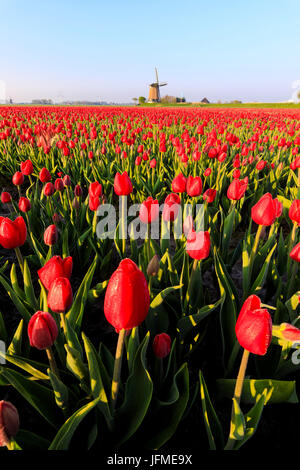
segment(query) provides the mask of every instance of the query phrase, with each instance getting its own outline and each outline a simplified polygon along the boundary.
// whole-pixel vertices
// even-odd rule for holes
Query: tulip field
[[[0,108],[0,158],[1,180],[0,254],[0,450],[88,450],[107,455],[126,453],[130,456],[144,451],[192,454],[204,450],[280,449],[297,443],[297,428],[300,417],[300,233],[300,109],[267,109],[135,107],[64,107],[4,106]]]

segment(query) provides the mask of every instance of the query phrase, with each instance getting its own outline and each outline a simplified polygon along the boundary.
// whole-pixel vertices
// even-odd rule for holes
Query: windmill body
[[[163,86],[167,85],[167,83],[166,82],[162,83],[159,83],[158,77],[158,73],[156,68],[155,67],[156,77],[156,82],[150,84],[149,87],[149,91],[148,102],[160,102],[161,100],[160,91],[160,87]]]

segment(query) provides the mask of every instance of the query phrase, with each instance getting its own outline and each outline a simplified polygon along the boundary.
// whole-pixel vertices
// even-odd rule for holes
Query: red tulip
[[[67,186],[71,186],[71,179],[69,175],[65,175],[63,178],[63,183],[65,187]]]
[[[49,290],[51,285],[54,280],[60,277],[65,277],[70,279],[72,271],[73,265],[72,257],[67,257],[63,259],[59,256],[53,256],[43,267],[38,270],[38,275],[40,280],[45,288]]]
[[[191,231],[194,231],[194,224],[193,217],[190,215],[189,215],[185,217],[183,224],[183,231],[186,237],[188,236]]]
[[[8,218],[0,217],[0,243],[3,248],[9,249],[13,249],[21,246],[25,243],[27,235],[27,228],[24,219],[20,216],[13,221]]]
[[[107,287],[104,302],[104,313],[109,323],[118,331],[122,329],[131,329],[137,326],[143,322],[147,316],[150,304],[150,297],[147,282],[143,273],[131,259],[125,259],[120,262],[118,269],[112,274]]]
[[[191,197],[197,197],[201,195],[202,191],[202,182],[201,177],[198,176],[194,177],[190,175],[187,180],[186,189],[187,194]]]
[[[289,216],[291,220],[299,225],[300,225],[300,200],[298,199],[297,199],[293,201],[289,209]]]
[[[210,236],[208,231],[199,231],[201,232],[190,231],[187,237],[186,251],[191,258],[199,260],[207,258],[209,256],[210,248]]]
[[[49,169],[44,168],[40,171],[39,176],[39,178],[42,183],[45,183],[51,181],[51,175],[49,171],[47,170]]]
[[[42,350],[46,349],[53,345],[58,335],[58,330],[57,325],[54,319],[50,313],[41,311],[37,311],[31,318],[28,324],[28,335],[31,346],[36,348]]]
[[[48,246],[52,246],[57,243],[58,237],[58,231],[56,225],[52,224],[53,225],[48,226],[45,231],[44,234],[44,243]]]
[[[170,353],[171,347],[171,339],[169,335],[165,333],[160,333],[162,334],[158,334],[154,337],[153,344],[153,350],[156,357],[160,358],[164,358]]]
[[[203,173],[205,177],[211,176],[210,175],[212,171],[212,169],[211,168],[207,168],[204,172],[205,173]]]
[[[203,200],[206,201],[208,202],[206,203],[212,203],[214,200],[216,196],[217,191],[214,189],[210,188],[206,190],[203,195]]]
[[[291,251],[289,256],[294,260],[298,262],[300,262],[300,241],[299,243],[295,245]]]
[[[172,191],[175,193],[184,193],[186,190],[187,179],[184,177],[182,173],[180,173],[173,179],[172,184]]]
[[[102,185],[97,181],[93,182],[89,185],[89,196],[92,198],[99,198],[102,194]]]
[[[11,202],[12,198],[9,192],[5,192],[5,191],[1,193],[1,202],[4,204]]]
[[[23,184],[24,180],[24,176],[22,172],[17,171],[13,176],[13,177],[12,181],[14,185],[19,186]]]
[[[32,163],[29,159],[21,163],[20,166],[21,172],[24,174],[22,175],[27,175],[27,176],[32,174],[33,172],[33,165]]]
[[[75,196],[80,197],[82,196],[83,192],[83,191],[80,185],[78,184],[77,184],[74,189],[74,192]]]
[[[175,220],[178,214],[180,206],[181,200],[179,196],[177,194],[171,193],[166,198],[164,202],[163,213],[163,220],[167,222],[171,220],[171,222]]]
[[[7,401],[1,400],[0,403],[0,447],[6,446],[11,442],[11,438],[15,436],[18,432],[20,423],[19,420],[19,415],[17,410],[13,404]]]
[[[31,209],[31,204],[29,200],[25,197],[21,197],[19,200],[18,206],[20,210],[21,211],[26,213],[27,212]]]
[[[233,200],[240,200],[244,195],[247,189],[248,183],[248,178],[244,179],[246,180],[233,179],[235,180],[230,184],[227,191],[227,195],[228,199]]]
[[[53,195],[55,192],[55,188],[53,184],[54,183],[48,182],[47,182],[44,187],[43,191],[45,196],[49,197]]]
[[[58,277],[51,283],[47,299],[48,307],[55,313],[64,313],[68,311],[72,304],[73,300],[73,295],[71,285],[69,279],[65,277]]]
[[[153,222],[158,219],[159,215],[159,205],[158,201],[153,199],[152,197],[148,197],[141,205],[140,207],[139,216],[140,220],[144,223],[149,223]]]
[[[278,199],[273,199],[270,193],[265,193],[261,198],[251,209],[251,216],[254,222],[259,225],[270,226],[275,222],[276,218],[280,216],[282,212],[282,203],[279,202]]]
[[[239,316],[237,320],[235,329],[237,338],[241,346],[248,351],[254,354],[265,355],[272,339],[272,322],[271,317],[267,309],[260,308],[260,299],[256,296],[253,295],[248,298],[243,305]]]
[[[98,197],[91,197],[90,195],[89,200],[89,209],[92,211],[96,211],[100,205],[100,198]]]
[[[58,191],[62,192],[64,189],[64,184],[62,179],[61,178],[57,178],[54,183],[54,187],[56,191]]]
[[[133,189],[132,183],[126,171],[121,174],[118,171],[115,176],[114,183],[114,189],[115,193],[119,196],[124,196],[128,195],[132,193]]]

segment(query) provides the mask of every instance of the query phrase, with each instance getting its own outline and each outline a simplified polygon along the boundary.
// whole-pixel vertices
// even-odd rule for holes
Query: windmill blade
[[[162,82],[164,83],[160,83],[159,86],[163,86],[167,85],[167,82]]]
[[[159,83],[158,74],[157,68],[155,68],[156,78],[157,85]]]

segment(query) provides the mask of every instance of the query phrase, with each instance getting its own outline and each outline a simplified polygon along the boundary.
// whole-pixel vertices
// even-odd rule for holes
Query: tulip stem
[[[17,247],[16,246],[15,251],[22,274],[24,275],[24,261],[19,247]]]
[[[244,349],[239,370],[236,382],[233,399],[235,399],[236,403],[239,405],[242,393],[243,385],[247,366],[250,352],[248,350]],[[235,426],[234,421],[235,412],[234,411],[234,405],[233,403],[232,408],[230,428],[230,433],[228,441],[226,445],[225,450],[232,450],[236,441],[236,439],[232,437]]]
[[[115,358],[113,376],[111,392],[112,402],[112,408],[114,412],[114,410],[116,406],[117,399],[120,381],[121,370],[122,362],[122,358],[126,331],[125,329],[121,329],[119,333],[116,351]]]
[[[60,377],[57,366],[55,358],[51,346],[48,348],[46,348],[46,351],[50,366],[50,368],[54,375],[56,375],[60,380]]]

